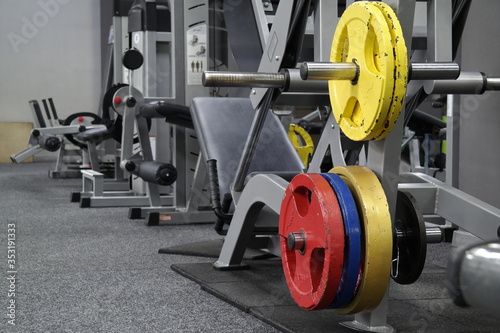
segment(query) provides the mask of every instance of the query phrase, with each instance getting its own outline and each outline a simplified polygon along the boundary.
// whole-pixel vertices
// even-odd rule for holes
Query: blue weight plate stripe
[[[354,296],[357,282],[362,253],[361,234],[360,221],[355,200],[346,183],[337,174],[329,173],[320,174],[329,182],[337,197],[341,209],[344,225],[346,237],[346,244],[344,252],[344,264],[341,281],[336,297],[329,308],[342,308],[348,305]]]

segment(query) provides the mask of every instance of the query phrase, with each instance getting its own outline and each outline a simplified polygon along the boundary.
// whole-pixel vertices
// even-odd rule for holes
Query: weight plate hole
[[[316,248],[311,252],[310,268],[312,284],[313,288],[313,292],[315,292],[321,284],[321,280],[324,266],[325,250],[322,248]]]
[[[308,189],[305,187],[298,187],[293,193],[294,198],[298,213],[302,217],[306,216],[308,212],[311,201],[312,192]]]
[[[295,279],[296,271],[296,264],[297,266],[296,259],[296,251],[292,250],[289,250],[287,254],[288,264],[290,275],[293,281]]]
[[[366,36],[364,52],[364,62],[359,65],[366,67],[366,70],[374,75],[380,75],[381,71],[380,66],[381,61],[380,60],[381,55],[380,54],[380,49],[376,34],[374,32],[372,27],[368,31]]]
[[[360,127],[363,126],[363,122],[364,118],[361,106],[359,102],[359,100],[356,100],[351,118],[356,127]]]
[[[364,120],[363,109],[362,111],[361,105],[356,97],[351,97],[347,103],[342,116],[348,124],[349,126],[357,128],[363,126]]]
[[[344,42],[343,48],[342,51],[341,62],[346,62],[349,60],[347,60],[349,53],[349,41],[347,37]]]
[[[373,41],[374,39],[373,46],[373,65],[376,71],[376,73],[378,76],[381,72],[381,63],[380,58],[381,58],[378,40],[377,40],[376,36],[373,35]]]

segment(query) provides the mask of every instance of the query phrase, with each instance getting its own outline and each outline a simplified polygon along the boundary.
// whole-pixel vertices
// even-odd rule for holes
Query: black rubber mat
[[[201,288],[234,306],[258,318],[284,332],[353,332],[339,323],[354,319],[354,316],[344,316],[336,314],[333,310],[309,311],[302,310],[295,304],[288,291],[279,258],[269,260],[246,261],[250,266],[249,270],[227,271],[216,271],[210,263],[178,264],[170,266],[174,271],[200,284]],[[500,318],[496,318],[488,313],[477,309],[461,308],[454,305],[449,297],[445,285],[445,266],[427,263],[424,272],[418,281],[411,285],[401,285],[391,282],[390,289],[388,323],[400,332],[500,332]]]
[[[192,256],[214,258],[218,258],[222,248],[223,244],[223,239],[215,239],[217,240],[212,240],[180,245],[159,249],[159,253],[168,254],[187,255]],[[251,249],[247,249],[243,258],[252,260],[265,259],[269,258],[273,256],[266,252],[258,250]]]

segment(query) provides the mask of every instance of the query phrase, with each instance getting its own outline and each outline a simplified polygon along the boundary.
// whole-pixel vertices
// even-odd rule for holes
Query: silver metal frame
[[[85,201],[84,206],[96,207],[119,206],[133,207],[128,215],[132,218],[146,219],[147,224],[157,224],[157,222],[166,222],[170,224],[189,223],[213,223],[215,219],[207,192],[202,190],[207,187],[205,167],[200,161],[198,144],[194,136],[194,131],[166,123],[163,119],[153,119],[153,133],[157,135],[156,148],[151,146],[146,120],[138,115],[138,107],[143,104],[162,100],[185,105],[187,92],[199,94],[201,89],[196,88],[194,92],[185,84],[184,71],[177,68],[184,65],[185,48],[183,48],[186,28],[190,23],[186,13],[191,6],[185,1],[171,0],[170,5],[172,16],[172,32],[135,31],[132,35],[132,43],[144,56],[144,65],[129,76],[128,82],[134,83],[127,88],[120,89],[115,95],[120,96],[125,102],[129,96],[134,96],[138,103],[133,107],[121,107],[119,111],[123,117],[123,127],[120,163],[122,167],[127,160],[138,154],[145,160],[171,163],[178,169],[178,179],[172,186],[166,187],[144,182],[140,179],[134,180],[132,188],[117,191],[115,187],[106,184],[105,180],[98,174],[89,172],[83,175],[83,190],[80,195]],[[162,64],[170,74],[169,81],[157,76],[160,63],[159,53],[166,48],[169,55],[162,55]],[[208,15],[208,4],[207,0],[191,0],[190,2],[207,2],[201,13]],[[139,138],[139,145],[134,147],[132,133],[136,132]],[[208,89],[201,87],[205,93]],[[128,173],[124,171],[126,179]],[[200,10],[195,14],[199,16]]]
[[[367,165],[379,178],[385,191],[391,215],[395,214],[397,189],[404,189],[412,193],[423,207],[424,213],[440,216],[484,239],[500,236],[500,210],[458,190],[457,186],[457,156],[458,130],[456,121],[448,121],[449,127],[450,153],[447,173],[448,185],[429,176],[421,174],[402,174],[400,180],[400,152],[403,129],[403,117],[400,117],[391,133],[383,140],[369,143]],[[278,214],[281,203],[281,198],[288,183],[277,176],[267,174],[254,176],[246,185],[242,191],[232,191],[237,205],[226,239],[218,260],[214,263],[214,267],[220,270],[241,267],[243,254],[251,239],[250,235],[258,218],[258,213],[265,205]],[[451,61],[451,0],[440,1],[430,0],[427,2],[429,19],[428,34],[429,47],[427,51],[427,61]],[[275,20],[284,26],[274,24],[267,41],[264,54],[268,55],[270,49],[274,50],[270,57],[264,56],[258,71],[275,72],[279,67],[280,57],[284,47],[283,40],[279,37],[287,34],[282,30],[288,26],[290,11],[290,2],[280,2]],[[389,288],[379,306],[370,312],[356,314],[353,321],[342,323],[347,327],[357,330],[372,332],[393,332],[394,330],[387,322]],[[320,163],[327,149],[330,148],[334,165],[344,165],[342,149],[340,145],[340,131],[330,116],[312,160],[309,172],[318,172]],[[411,47],[416,0],[388,0],[384,1],[395,10],[401,22],[404,36],[410,51]],[[265,94],[265,88],[253,89],[251,97],[254,107],[260,104]],[[453,111],[449,116],[459,117],[459,109],[454,95],[449,104]],[[423,86],[423,81],[410,82],[408,92],[414,91]],[[321,1],[315,5],[322,10],[329,10]],[[319,50],[322,55],[327,51],[316,46],[315,53]],[[329,43],[328,37],[322,43]]]

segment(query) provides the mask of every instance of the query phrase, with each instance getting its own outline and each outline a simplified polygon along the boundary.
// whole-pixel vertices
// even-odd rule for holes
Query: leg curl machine
[[[330,308],[340,314],[355,314],[354,320],[342,324],[356,330],[378,332],[394,332],[387,322],[388,300],[388,283],[391,276],[399,284],[410,284],[417,280],[424,266],[427,243],[440,242],[442,237],[440,228],[426,228],[422,214],[435,214],[484,239],[500,235],[500,210],[476,199],[449,185],[423,174],[400,174],[399,165],[405,109],[407,96],[423,96],[424,82],[427,92],[452,93],[477,91],[478,84],[486,89],[498,90],[498,79],[461,72],[457,64],[431,47],[428,51],[431,61],[425,63],[409,62],[407,49],[411,51],[415,1],[390,1],[384,2],[356,2],[348,7],[338,22],[328,63],[326,57],[318,57],[322,63],[306,63],[296,70],[297,56],[311,4],[316,18],[320,20],[328,9],[323,1],[299,1],[281,2],[266,44],[258,73],[236,73],[204,72],[204,83],[210,86],[248,86],[253,87],[249,103],[230,99],[220,101],[203,98],[194,99],[192,111],[204,154],[210,160],[214,150],[224,151],[223,147],[212,148],[213,133],[207,132],[203,122],[204,113],[230,113],[232,109],[245,108],[247,113],[256,112],[235,171],[228,170],[226,162],[219,169],[219,179],[235,174],[230,189],[235,206],[233,216],[227,217],[221,214],[217,191],[213,194],[214,209],[221,219],[230,218],[230,224],[222,250],[213,268],[223,270],[247,268],[242,262],[245,249],[258,243],[272,253],[281,255],[284,272],[291,294],[298,305],[307,310]],[[249,174],[252,164],[260,163],[259,139],[265,132],[269,110],[281,95],[294,90],[306,89],[311,79],[315,84],[327,79],[332,111],[306,174],[297,165],[294,171],[299,174],[289,181],[274,173]],[[341,131],[353,141],[369,141],[366,166],[346,165],[340,141]],[[433,15],[444,12],[451,25],[451,5],[430,1],[428,5]],[[319,166],[329,150],[334,168],[325,173]],[[435,22],[430,22],[428,39],[439,41]],[[278,231],[269,238],[270,229],[258,230],[261,219]],[[295,152],[288,153],[285,143],[282,153],[289,162],[298,159]],[[216,177],[212,173],[211,183],[217,189]],[[318,31],[315,36],[325,36]]]
[[[44,118],[38,101],[32,100],[29,102],[34,118],[35,129],[32,130],[29,140],[27,148],[11,156],[11,160],[15,163],[19,163],[43,151],[55,152],[59,151],[55,169],[49,171],[49,177],[54,178],[62,178],[79,176],[82,169],[87,169],[100,170],[101,164],[98,155],[97,146],[103,141],[104,137],[100,137],[90,144],[85,143],[80,136],[84,133],[106,130],[107,128],[104,121],[98,115],[88,112],[81,112],[72,114],[64,119],[59,119],[53,102],[52,98],[48,98],[48,102],[50,105],[54,118],[52,119],[46,100],[42,101],[47,115],[47,122]],[[64,167],[65,162],[69,165],[70,150],[66,149],[69,144],[76,145],[78,153],[76,157],[82,161],[71,169],[70,166]]]
[[[131,188],[125,191],[104,191],[104,182],[100,174],[92,171],[82,171],[83,177],[83,191],[72,197],[78,197],[81,207],[130,206],[129,217],[133,219],[145,218],[148,225],[156,225],[161,221],[172,223],[206,223],[214,220],[213,211],[196,205],[204,201],[201,191],[192,191],[186,206],[176,205],[175,196],[161,194],[161,186],[171,186],[176,182],[178,175],[177,169],[171,164],[155,161],[149,135],[149,125],[152,119],[161,118],[171,124],[188,128],[193,128],[189,107],[163,101],[151,101],[147,104],[142,94],[131,85],[122,85],[113,89],[109,96],[112,103],[112,108],[116,113],[117,119],[121,119],[121,134],[120,167],[125,174],[140,178],[145,181],[146,191],[145,195],[138,194]],[[142,66],[143,62],[142,54],[137,49],[129,49],[124,53],[123,64],[129,71],[131,83],[134,70]],[[91,141],[101,135],[97,130],[86,136],[86,140]],[[202,187],[203,183],[195,180],[193,187]],[[134,140],[134,133],[137,133],[137,140]],[[161,215],[169,217],[162,219]]]
[[[192,126],[189,108],[184,105],[191,95],[205,95],[209,91],[196,82],[185,85],[184,58],[188,55],[184,49],[185,35],[181,32],[187,29],[194,29],[194,25],[207,26],[208,4],[203,1],[142,1],[136,0],[129,12],[129,47],[137,49],[141,54],[143,66],[135,67],[133,77],[129,76],[127,82],[134,85],[134,90],[125,85],[118,85],[110,89],[103,100],[103,107],[109,107],[117,117],[122,119],[123,137],[120,137],[122,147],[119,158],[121,169],[131,181],[129,186],[125,191],[107,190],[100,174],[85,173],[83,189],[80,202],[83,207],[130,206],[129,217],[135,219],[146,219],[149,224],[157,224],[162,220],[169,224],[182,223],[200,223],[214,220],[208,197],[205,166],[199,158],[199,149]],[[158,177],[172,176],[176,170],[178,176],[176,181],[167,187],[158,182]],[[150,142],[148,130],[141,124],[145,121],[152,124],[151,134],[156,138]],[[137,132],[137,144],[132,144],[131,138],[133,132]],[[143,182],[144,178],[154,182]],[[152,144],[156,141],[156,147]]]

